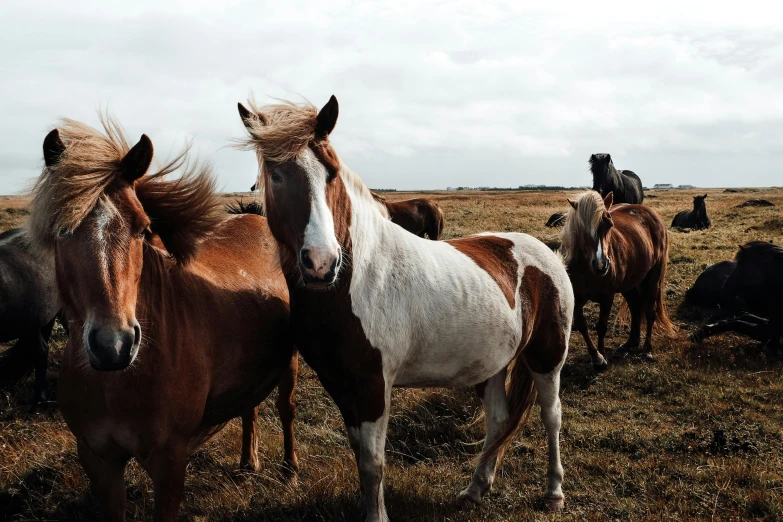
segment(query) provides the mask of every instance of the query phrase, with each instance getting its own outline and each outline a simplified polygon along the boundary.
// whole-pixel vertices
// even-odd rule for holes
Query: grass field
[[[783,243],[783,190],[706,191],[713,229],[687,233],[671,231],[667,305],[678,330],[675,339],[657,341],[656,361],[610,359],[610,368],[601,375],[594,374],[581,336],[574,334],[562,381],[563,424],[561,448],[565,475],[566,512],[556,516],[543,511],[541,500],[545,485],[546,447],[544,431],[536,412],[515,441],[500,470],[493,492],[477,508],[460,510],[455,495],[468,484],[483,433],[478,400],[470,390],[395,390],[387,445],[386,502],[391,520],[722,520],[783,520],[783,361],[766,356],[755,342],[729,335],[713,338],[696,347],[686,336],[700,324],[699,314],[679,309],[685,291],[707,265],[733,256],[738,244],[754,238]],[[301,474],[297,487],[279,482],[283,438],[271,399],[261,405],[259,473],[239,472],[240,422],[234,421],[190,460],[181,517],[185,520],[358,520],[358,475],[339,414],[306,364],[300,377],[296,426]],[[50,414],[32,419],[25,415],[32,392],[32,380],[0,392],[0,518],[8,520],[94,520],[96,507],[75,454],[75,443],[56,409],[57,365],[65,339],[59,329],[52,343],[50,374],[53,401]],[[558,239],[559,230],[543,226],[550,214],[566,207],[566,192],[452,193],[428,194],[439,202],[446,215],[445,239],[485,230],[526,232],[550,243]],[[128,519],[151,520],[152,496],[150,481],[134,463],[128,469]],[[692,191],[651,191],[646,202],[661,214],[667,225],[677,211],[691,208]],[[23,221],[23,200],[0,198],[0,228],[6,229]],[[626,328],[612,320],[607,346],[615,347],[625,339]],[[749,198],[770,199],[776,207],[736,208]],[[413,196],[406,193],[389,193],[391,201]],[[589,321],[595,322],[595,310],[591,307]]]

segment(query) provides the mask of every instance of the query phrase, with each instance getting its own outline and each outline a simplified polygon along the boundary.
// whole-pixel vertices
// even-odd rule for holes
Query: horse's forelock
[[[583,249],[588,238],[595,239],[597,235],[599,227],[605,208],[604,203],[599,193],[592,191],[587,191],[578,196],[575,203],[575,208],[570,208],[566,217],[565,225],[561,234],[563,253],[566,263],[572,262]]]

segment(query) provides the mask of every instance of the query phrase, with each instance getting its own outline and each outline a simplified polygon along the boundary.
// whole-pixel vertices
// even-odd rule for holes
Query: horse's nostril
[[[301,262],[306,268],[311,270],[314,269],[314,265],[309,255],[309,250],[307,249],[302,249],[300,253]]]
[[[141,336],[141,330],[139,325],[135,323],[134,328],[134,341],[133,345],[135,346],[139,344]]]
[[[97,350],[98,346],[97,345],[97,329],[93,328],[94,329],[91,329],[88,335],[88,339],[89,347],[92,350]]]

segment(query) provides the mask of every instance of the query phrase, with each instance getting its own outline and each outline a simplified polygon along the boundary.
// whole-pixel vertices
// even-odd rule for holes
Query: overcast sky
[[[43,138],[62,115],[97,125],[96,108],[108,107],[134,139],[147,132],[162,160],[191,138],[200,156],[214,162],[223,190],[246,190],[255,181],[255,155],[227,146],[244,132],[235,105],[253,91],[260,102],[272,96],[293,99],[307,98],[320,107],[335,93],[340,103],[340,118],[331,139],[340,157],[373,188],[439,189],[449,186],[514,186],[535,183],[577,186],[591,183],[586,161],[592,152],[610,152],[617,168],[634,170],[648,187],[658,182],[704,186],[783,186],[783,9],[772,2],[689,3],[685,1],[541,3],[541,7],[522,7],[523,2],[458,1],[330,2],[313,3],[207,0],[98,2],[1,0],[0,21],[0,194],[18,193],[41,170]]]

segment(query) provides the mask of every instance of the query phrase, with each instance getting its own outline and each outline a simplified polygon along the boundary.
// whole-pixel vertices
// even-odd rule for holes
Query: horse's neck
[[[345,188],[350,200],[351,210],[351,222],[350,229],[352,250],[374,248],[379,238],[378,232],[390,223],[387,217],[382,215],[377,202],[357,174],[343,165],[344,180]]]

